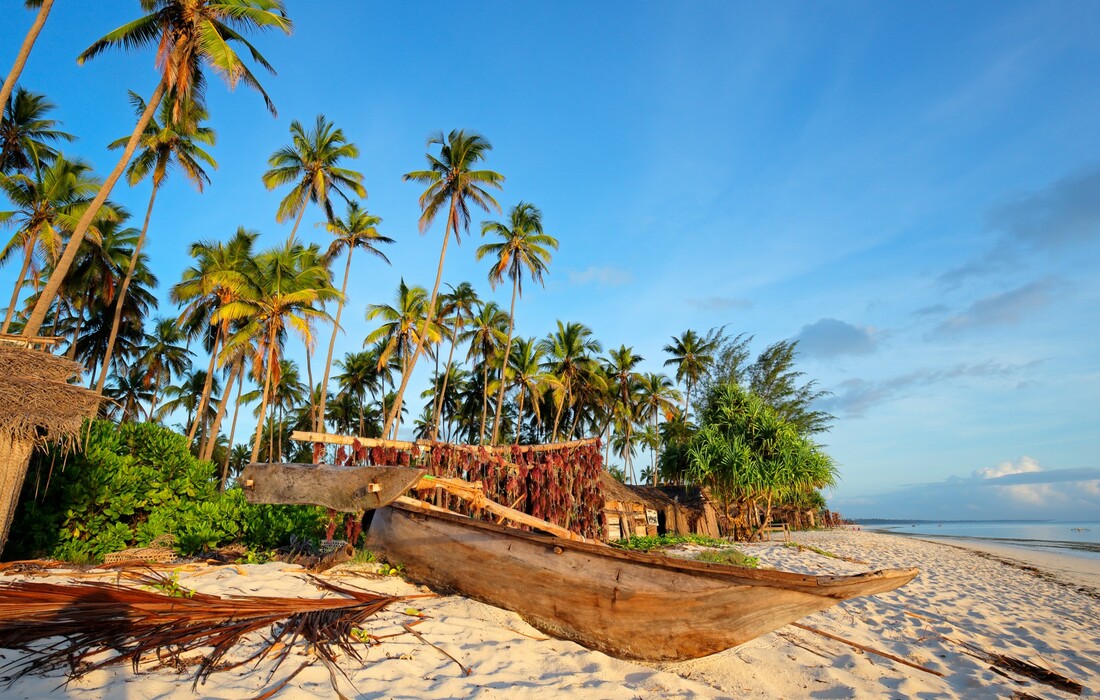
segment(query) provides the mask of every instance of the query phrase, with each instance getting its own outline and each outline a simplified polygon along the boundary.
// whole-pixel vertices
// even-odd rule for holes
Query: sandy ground
[[[802,624],[899,657],[944,675],[937,676],[791,626],[711,657],[676,664],[644,665],[617,660],[569,642],[547,638],[513,613],[454,596],[426,598],[410,603],[429,618],[415,627],[438,650],[405,633],[363,650],[365,665],[343,660],[350,681],[340,681],[343,694],[358,698],[750,698],[1009,698],[1017,692],[1040,698],[1069,698],[1074,696],[1008,671],[999,673],[981,656],[995,652],[1031,662],[1084,684],[1083,697],[1100,697],[1100,593],[1081,584],[1100,573],[1100,563],[1048,562],[1051,572],[944,544],[870,532],[831,531],[795,534],[794,540],[848,559],[830,557],[774,542],[742,548],[772,568],[821,573],[851,573],[876,568],[916,565],[923,571],[918,579],[897,592],[847,602],[802,620]],[[144,665],[137,675],[127,666],[96,672],[66,685],[64,674],[24,675],[0,690],[0,698],[158,699],[163,698],[253,698],[291,673],[309,658],[300,648],[272,675],[270,664],[216,673],[192,692],[190,673]],[[322,595],[295,566],[271,564],[180,573],[180,584],[208,593],[295,596]],[[328,673],[318,662],[299,673],[275,698],[336,698]],[[340,584],[402,595],[423,591],[395,577],[379,577],[360,567],[334,570],[329,575]],[[379,636],[400,631],[410,619],[401,603],[371,620],[370,631]],[[1064,582],[1055,571],[1058,567],[1083,568],[1086,579]],[[18,653],[0,649],[0,664],[20,658]],[[239,651],[246,654],[259,640],[251,640]],[[18,579],[18,575],[4,575],[0,582]],[[60,571],[49,580],[63,580]]]

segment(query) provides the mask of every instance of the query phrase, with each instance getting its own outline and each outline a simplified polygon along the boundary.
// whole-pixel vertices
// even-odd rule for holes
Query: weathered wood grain
[[[424,470],[406,467],[380,466],[361,466],[341,467],[323,464],[298,464],[252,463],[245,467],[240,478],[247,501],[252,503],[318,505],[344,512],[357,512],[379,508],[394,500],[415,485],[424,474]]]
[[[685,660],[716,653],[771,631],[811,613],[822,610],[848,598],[890,591],[915,578],[917,569],[892,569],[854,575],[825,577],[736,567],[631,552],[506,528],[494,524],[446,514],[418,511],[396,503],[375,513],[366,546],[396,564],[402,564],[408,577],[438,589],[452,591],[516,612],[541,631],[620,658],[653,661]]]

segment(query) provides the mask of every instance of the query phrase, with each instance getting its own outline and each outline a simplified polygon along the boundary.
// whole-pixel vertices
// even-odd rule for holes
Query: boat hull
[[[652,661],[686,660],[720,652],[852,597],[891,591],[916,577],[917,569],[891,569],[850,576],[815,576],[728,566],[625,551],[603,546],[557,539],[458,516],[426,512],[398,503],[376,511],[368,536],[368,549],[403,567],[408,578],[443,591],[452,591],[517,613],[538,629],[618,658]]]

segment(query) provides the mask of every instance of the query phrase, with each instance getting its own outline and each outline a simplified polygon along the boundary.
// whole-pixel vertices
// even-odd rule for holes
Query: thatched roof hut
[[[605,540],[612,541],[633,536],[658,535],[657,512],[647,506],[642,498],[629,487],[621,483],[608,472],[604,470],[601,474],[601,488],[603,492],[604,502]]]
[[[0,335],[0,552],[2,552],[22,487],[30,457],[35,445],[48,441],[73,439],[78,433],[84,419],[95,415],[101,397],[81,386],[68,383],[69,379],[78,376],[82,369],[80,364],[68,359],[33,349],[33,345],[51,344],[54,339],[26,339],[16,336]]]
[[[729,534],[728,528],[722,526],[722,519],[703,488],[695,486],[626,486],[647,508],[658,512],[658,533],[697,534],[717,538]]]

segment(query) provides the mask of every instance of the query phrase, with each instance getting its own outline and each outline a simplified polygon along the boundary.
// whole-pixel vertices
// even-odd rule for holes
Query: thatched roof
[[[34,350],[0,345],[0,365],[5,369],[0,376],[0,433],[9,435],[14,439],[38,441],[64,439],[77,435],[85,417],[94,416],[101,400],[100,396],[80,385],[70,384],[66,381],[80,372],[82,365],[69,359]]]
[[[697,515],[702,515],[705,507],[709,500],[703,490],[697,486],[675,486],[667,485],[658,487],[646,486],[633,486],[625,487],[633,493],[635,500],[642,501],[652,508],[663,509],[669,506],[675,506],[692,512]]]
[[[601,474],[601,486],[605,500],[609,500],[630,503],[638,503],[643,500],[629,487],[619,481],[607,471],[603,470]]]

